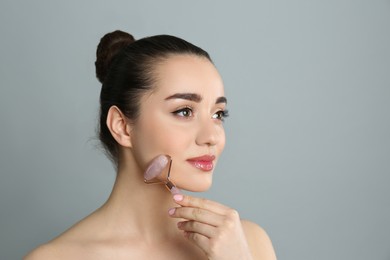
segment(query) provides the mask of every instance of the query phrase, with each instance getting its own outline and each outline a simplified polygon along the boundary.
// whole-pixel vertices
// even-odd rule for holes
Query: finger
[[[168,211],[168,212],[171,217],[178,218],[183,218],[187,220],[192,220],[200,222],[214,226],[218,226],[222,224],[225,217],[207,210],[199,208],[185,207],[179,207],[177,208],[173,208]]]
[[[211,238],[214,233],[215,235],[216,231],[216,227],[206,224],[200,222],[192,221],[181,221],[183,222],[178,222],[178,227],[179,229],[187,232],[191,232],[200,234],[208,238]]]
[[[231,209],[219,203],[209,200],[201,198],[194,197],[182,194],[175,194],[173,197],[176,203],[182,206],[186,206],[205,209],[222,215],[226,213],[226,212]]]
[[[209,249],[209,239],[206,237],[200,234],[192,232],[185,232],[185,237],[195,244],[202,250],[204,251],[206,255],[208,255]]]
[[[177,194],[181,194],[181,190],[175,186],[174,186],[170,188],[167,186],[170,191],[173,195]]]

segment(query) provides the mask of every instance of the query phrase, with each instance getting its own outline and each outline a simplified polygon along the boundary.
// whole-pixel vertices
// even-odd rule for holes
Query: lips
[[[215,156],[213,155],[204,155],[202,156],[188,159],[187,161],[196,168],[206,172],[209,171],[213,170],[214,165],[213,162],[215,160]]]

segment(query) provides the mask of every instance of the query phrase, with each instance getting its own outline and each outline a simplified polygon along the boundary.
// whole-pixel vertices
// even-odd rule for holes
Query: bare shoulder
[[[46,243],[41,245],[33,250],[24,257],[23,260],[34,260],[38,259],[42,260],[51,259],[97,259],[86,254],[91,251],[95,252],[98,250],[88,250],[92,248],[97,249],[93,247],[94,244],[88,241],[83,238],[80,239],[72,236],[75,234],[69,234],[65,232],[58,237]]]
[[[83,252],[83,248],[89,242],[88,237],[90,236],[90,232],[88,232],[88,226],[89,221],[83,220],[74,225],[64,232],[55,238],[50,241],[46,243],[41,245],[33,250],[22,259],[25,260],[34,260],[39,259],[43,260],[48,259],[75,259],[75,255],[79,255]]]
[[[241,220],[241,223],[248,243],[254,259],[269,260],[275,260],[276,258],[272,243],[268,235],[265,230],[255,223],[247,220]]]
[[[39,260],[52,259],[58,259],[58,253],[55,246],[53,244],[49,243],[45,244],[44,244],[38,247],[26,255],[23,259],[24,260],[36,260],[41,259]]]

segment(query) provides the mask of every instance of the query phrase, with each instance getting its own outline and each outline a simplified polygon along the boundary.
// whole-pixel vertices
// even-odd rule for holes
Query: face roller
[[[164,184],[167,188],[172,194],[176,194],[180,193],[180,191],[174,184],[170,179],[170,173],[172,162],[172,158],[168,155],[160,155],[155,158],[152,161],[149,165],[144,173],[144,182],[148,184]]]

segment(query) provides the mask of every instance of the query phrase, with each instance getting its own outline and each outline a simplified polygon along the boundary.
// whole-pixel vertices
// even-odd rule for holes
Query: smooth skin
[[[120,146],[120,154],[117,176],[111,195],[103,206],[56,238],[34,250],[24,258],[26,260],[49,259],[181,259],[244,260],[248,259],[269,260],[276,258],[271,242],[264,230],[254,223],[240,220],[237,211],[213,201],[185,195],[173,195],[162,185],[148,185],[144,183],[143,174],[149,162],[159,154],[169,154],[173,161],[171,178],[180,189],[198,192],[207,190],[211,185],[213,171],[205,172],[196,168],[186,160],[207,154],[216,156],[215,164],[225,145],[225,136],[223,126],[223,112],[226,108],[226,102],[220,102],[224,94],[222,81],[213,64],[205,59],[190,55],[175,55],[156,65],[154,73],[156,84],[154,90],[141,97],[139,118],[132,123],[116,106],[111,107],[108,114],[107,123],[111,133]],[[183,97],[183,93],[190,94]]]

